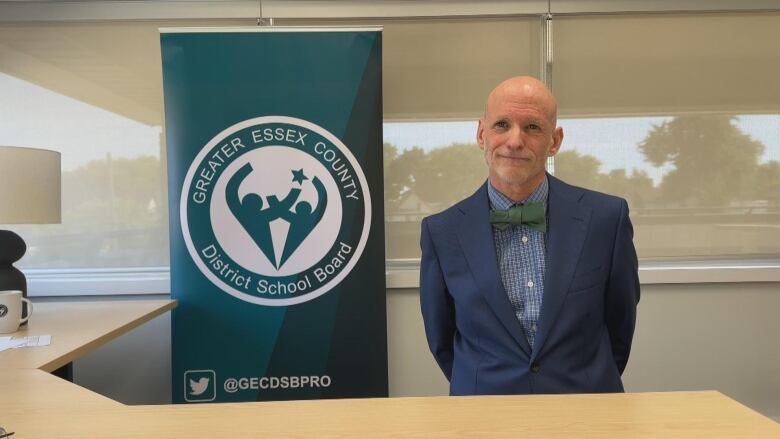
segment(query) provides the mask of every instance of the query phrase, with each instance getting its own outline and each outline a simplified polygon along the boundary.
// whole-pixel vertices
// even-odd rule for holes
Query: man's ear
[[[483,120],[481,117],[478,122],[478,130],[477,128],[476,138],[478,145],[480,149],[484,150],[484,125]]]
[[[557,154],[561,146],[564,136],[562,127],[556,127],[552,135],[553,139],[553,143],[550,148],[548,152],[548,158]]]

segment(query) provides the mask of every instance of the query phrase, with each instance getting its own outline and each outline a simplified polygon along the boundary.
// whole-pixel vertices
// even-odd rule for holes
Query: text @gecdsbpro
[[[226,378],[223,385],[225,391],[229,393],[234,393],[240,390],[265,390],[288,389],[313,388],[326,388],[331,386],[331,378],[327,375],[321,376],[308,376],[254,377]]]

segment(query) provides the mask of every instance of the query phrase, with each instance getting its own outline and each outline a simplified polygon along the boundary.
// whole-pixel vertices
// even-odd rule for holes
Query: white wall
[[[687,390],[715,389],[768,416],[780,419],[780,320],[780,284],[775,283],[737,284],[701,284],[684,286],[666,285],[646,288],[639,315],[634,351],[624,378],[628,391]]]
[[[665,285],[643,285],[633,352],[624,379],[627,390],[632,392],[716,389],[767,416],[780,420],[780,319],[777,315],[780,308],[780,283],[713,284]],[[75,362],[75,379],[77,383],[128,404],[154,404],[170,402],[170,316],[162,316]],[[428,351],[424,337],[417,289],[392,289],[387,295],[388,317],[389,379],[391,396],[447,395],[447,384]]]

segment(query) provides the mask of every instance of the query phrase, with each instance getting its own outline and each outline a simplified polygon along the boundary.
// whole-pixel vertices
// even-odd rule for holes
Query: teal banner
[[[381,35],[378,29],[260,28],[252,29],[161,29],[169,190],[172,295],[179,303],[172,316],[173,402],[245,401],[388,396],[387,367],[382,159]]]

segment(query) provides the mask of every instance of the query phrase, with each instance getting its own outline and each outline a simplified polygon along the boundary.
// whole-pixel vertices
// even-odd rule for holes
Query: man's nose
[[[519,127],[514,127],[507,132],[507,137],[506,146],[513,149],[521,149],[524,147],[524,143],[525,137],[523,132]]]

